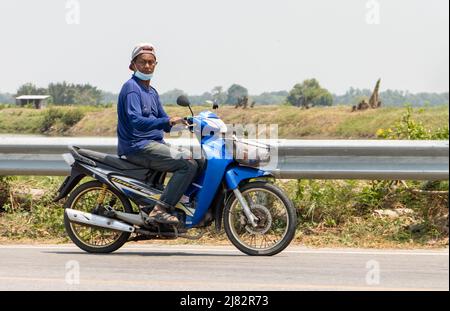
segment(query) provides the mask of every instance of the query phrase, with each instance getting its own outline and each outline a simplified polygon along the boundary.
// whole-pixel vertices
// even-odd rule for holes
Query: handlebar
[[[191,131],[192,129],[195,125],[193,121],[193,117],[191,116],[189,116],[187,117],[182,118],[189,124],[185,126],[187,127],[185,128],[189,128]]]

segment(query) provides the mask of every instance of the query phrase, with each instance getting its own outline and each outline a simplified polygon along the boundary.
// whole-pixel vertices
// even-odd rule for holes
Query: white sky
[[[368,24],[365,19],[370,11],[366,6],[368,0],[132,0],[123,1],[89,0],[0,0],[0,92],[14,92],[21,83],[31,82],[44,87],[50,82],[66,81],[77,83],[90,83],[102,89],[118,93],[121,86],[131,74],[128,68],[130,53],[135,42],[152,41],[156,46],[159,64],[152,83],[162,92],[178,87],[191,94],[199,94],[219,84],[227,88],[233,83],[239,83],[248,88],[252,95],[265,91],[288,90],[296,83],[313,76],[333,93],[343,94],[349,87],[372,88],[378,78],[382,77],[382,89],[399,89],[413,92],[430,91],[442,92],[449,90],[449,0],[376,0],[380,5],[380,23],[375,25]],[[79,24],[68,24],[74,10],[66,8],[66,3],[77,1],[80,6]]]

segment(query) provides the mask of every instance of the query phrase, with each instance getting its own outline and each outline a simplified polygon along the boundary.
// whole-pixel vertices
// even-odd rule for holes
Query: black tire
[[[224,229],[229,239],[235,247],[236,247],[242,252],[248,255],[255,256],[271,256],[279,253],[287,247],[295,236],[297,221],[297,215],[293,204],[284,192],[276,186],[268,182],[262,181],[257,181],[255,182],[248,183],[238,188],[242,193],[253,188],[261,188],[270,192],[279,198],[283,203],[286,209],[289,222],[287,228],[287,232],[280,242],[274,246],[274,247],[262,250],[255,250],[244,245],[233,235],[230,222],[230,210],[235,200],[237,200],[233,193],[228,200],[224,209]]]
[[[65,212],[64,214],[64,221],[65,229],[68,235],[73,242],[75,244],[81,249],[87,252],[92,253],[110,253],[115,251],[125,244],[128,240],[131,233],[127,232],[122,232],[119,238],[111,244],[103,247],[94,247],[87,245],[81,241],[73,231],[70,220],[69,219]],[[80,194],[91,188],[101,188],[103,184],[100,182],[95,180],[83,184],[76,188],[70,195],[68,199],[65,204],[64,208],[72,208],[72,204]],[[133,211],[132,206],[128,199],[120,193],[114,189],[108,187],[108,190],[118,197],[122,204],[125,212],[132,213]]]

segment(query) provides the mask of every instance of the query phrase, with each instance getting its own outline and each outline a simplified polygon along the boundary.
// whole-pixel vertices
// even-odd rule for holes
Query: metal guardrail
[[[449,141],[408,141],[374,140],[274,140],[266,142],[278,148],[278,159],[277,166],[269,169],[277,178],[294,179],[298,178],[313,179],[377,179],[396,180],[400,179],[411,180],[449,180]],[[86,138],[78,137],[14,137],[2,136],[0,140],[0,175],[45,175],[49,176],[68,175],[71,168],[63,161],[62,154],[68,152],[67,146],[74,145],[106,153],[116,154],[117,138],[91,137]],[[169,139],[168,142],[186,146],[189,142]]]

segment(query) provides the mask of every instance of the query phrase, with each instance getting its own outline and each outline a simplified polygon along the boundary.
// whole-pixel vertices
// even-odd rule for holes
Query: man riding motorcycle
[[[188,154],[172,148],[163,141],[164,132],[169,132],[174,125],[187,123],[182,117],[168,117],[160,101],[159,95],[154,87],[150,85],[157,62],[154,46],[148,43],[140,43],[133,48],[129,69],[135,72],[133,76],[125,83],[120,91],[117,110],[118,114],[118,124],[117,128],[118,142],[118,155],[135,164],[161,172],[172,172],[173,175],[162,193],[160,200],[170,206],[175,206],[180,200],[197,173],[198,165],[196,161],[190,158]],[[167,207],[156,204],[149,216],[150,221],[165,224],[176,225],[180,222],[176,217],[168,213]]]

